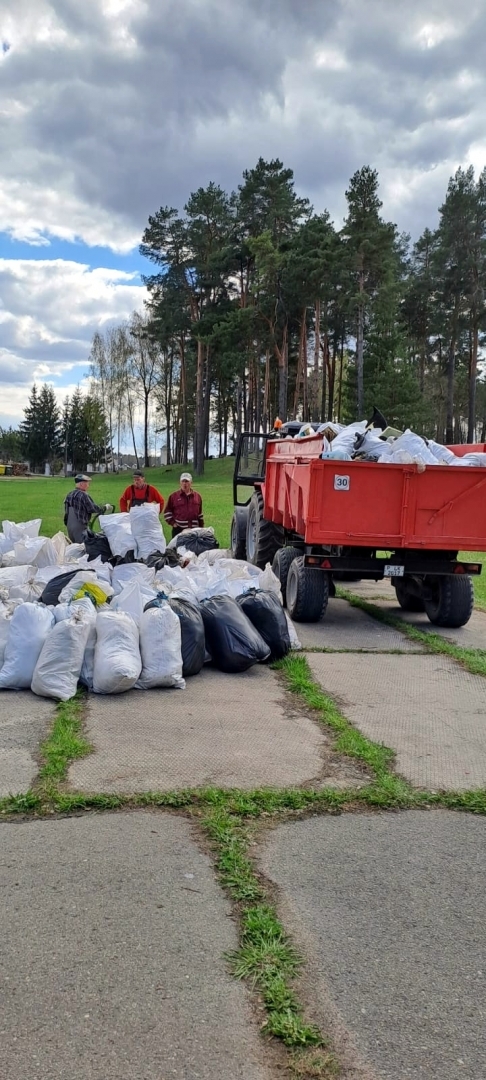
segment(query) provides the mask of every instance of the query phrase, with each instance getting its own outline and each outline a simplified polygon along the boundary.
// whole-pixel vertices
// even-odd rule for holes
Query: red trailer
[[[235,462],[234,483],[235,510],[230,537],[234,555],[260,566],[272,562],[291,616],[299,621],[316,621],[323,616],[334,577],[348,582],[360,578],[375,580],[390,578],[402,609],[425,612],[433,623],[443,626],[464,626],[473,611],[473,591],[470,576],[481,572],[481,564],[458,561],[458,551],[486,551],[486,469],[473,467],[398,465],[321,458],[322,435],[296,439],[245,433],[240,438]],[[252,486],[253,494],[244,501],[237,497],[239,485]],[[453,447],[455,452],[484,451],[484,446]]]

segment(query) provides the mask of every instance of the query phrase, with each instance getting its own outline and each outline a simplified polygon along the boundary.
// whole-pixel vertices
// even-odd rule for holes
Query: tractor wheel
[[[231,558],[241,560],[246,560],[246,539],[248,515],[248,507],[243,506],[239,507],[235,507],[231,523],[230,540]]]
[[[291,564],[293,560],[301,555],[301,550],[296,547],[288,546],[279,549],[275,554],[272,565],[272,569],[280,582],[283,604],[284,608],[286,605],[287,580]]]
[[[320,620],[326,610],[329,594],[329,578],[327,573],[321,570],[305,566],[303,557],[299,556],[291,562],[287,580],[287,610],[292,619],[298,622],[316,622]]]
[[[403,610],[409,612],[421,612],[425,611],[425,603],[422,597],[416,596],[410,589],[406,579],[395,578],[393,583],[396,593],[398,603]]]
[[[261,491],[256,490],[249,503],[246,539],[247,561],[263,569],[267,563],[272,563],[275,553],[282,544],[283,538],[283,529],[263,517],[264,500]]]
[[[425,611],[430,621],[438,626],[455,628],[465,625],[469,620],[473,610],[474,602],[474,593],[472,581],[468,575],[455,576],[432,577],[428,579],[425,600]]]

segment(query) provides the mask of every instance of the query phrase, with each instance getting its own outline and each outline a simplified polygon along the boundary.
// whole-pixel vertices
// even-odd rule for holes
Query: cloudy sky
[[[137,250],[149,214],[166,204],[182,208],[190,192],[212,180],[231,190],[258,159],[278,157],[294,170],[297,192],[309,197],[318,212],[327,207],[338,226],[343,221],[346,183],[356,169],[367,163],[379,169],[384,215],[414,236],[435,223],[449,177],[460,164],[486,165],[486,107],[484,49],[486,34],[486,0],[400,0],[181,0],[2,0],[0,11],[0,426],[19,423],[34,380],[52,382],[61,401],[87,373],[90,344],[94,331],[122,321],[143,304],[144,291],[140,274],[151,269]]]

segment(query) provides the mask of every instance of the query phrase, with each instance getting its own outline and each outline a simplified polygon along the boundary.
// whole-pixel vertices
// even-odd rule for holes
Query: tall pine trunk
[[[197,344],[196,396],[195,436],[194,443],[194,471],[197,476],[203,475],[204,471],[205,416],[204,384],[205,354],[205,350],[203,342],[198,339]]]
[[[357,327],[356,356],[357,378],[357,419],[361,419],[364,411],[364,306],[361,301],[358,306]]]
[[[288,342],[287,337],[288,331],[286,322],[284,327],[282,345],[281,349],[277,350],[278,368],[278,413],[281,420],[285,422],[287,415],[288,368]]]
[[[315,322],[314,355],[311,387],[310,400],[310,406],[311,418],[313,422],[318,422],[319,418],[319,370],[320,348],[320,314],[321,310],[319,297],[315,302]]]
[[[475,443],[476,417],[476,394],[477,372],[477,362],[479,341],[479,337],[477,319],[474,317],[470,355],[468,398],[468,420],[467,443]]]

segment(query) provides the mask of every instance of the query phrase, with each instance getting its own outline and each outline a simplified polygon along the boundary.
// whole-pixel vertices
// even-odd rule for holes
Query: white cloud
[[[232,189],[260,156],[276,155],[295,169],[297,189],[313,199],[317,209],[343,210],[343,194],[351,173],[368,162],[381,172],[413,170],[416,177],[414,207],[407,198],[398,207],[399,226],[417,231],[429,206],[430,170],[437,166],[435,204],[442,202],[442,165],[450,173],[457,163],[467,163],[472,146],[485,145],[486,101],[483,55],[486,15],[483,0],[470,0],[458,16],[455,0],[408,0],[404,12],[386,0],[248,0],[229,6],[225,0],[119,0],[7,0],[2,33],[10,47],[0,61],[0,128],[3,150],[0,181],[0,216],[11,236],[42,246],[52,237],[112,247],[122,253],[136,246],[149,216],[165,203],[182,207],[190,192],[212,180]]]
[[[122,271],[101,268],[92,270],[87,265],[63,260],[24,260],[0,259],[0,381],[2,389],[1,411],[13,423],[21,419],[34,380],[53,383],[62,400],[68,391],[66,383],[81,379],[88,370],[88,360],[92,338],[96,330],[102,331],[110,324],[118,325],[127,319],[134,309],[142,309],[146,289],[135,281],[136,275]]]

